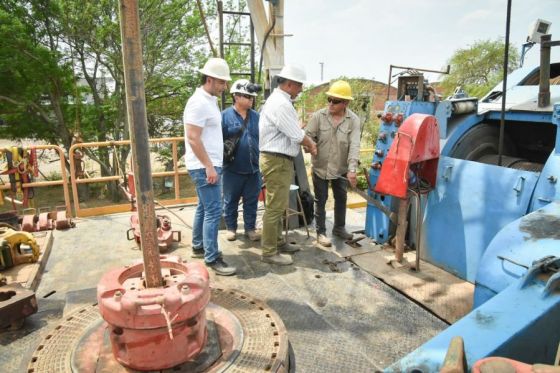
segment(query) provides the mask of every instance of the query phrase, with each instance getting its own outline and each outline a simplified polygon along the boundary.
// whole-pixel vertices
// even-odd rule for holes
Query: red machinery
[[[130,216],[130,224],[131,228],[127,231],[127,240],[134,240],[140,247],[141,240],[138,214],[136,212],[136,196],[134,184],[134,175],[130,172],[127,176],[127,187],[121,185],[121,188],[131,203],[131,209],[134,213]],[[181,231],[173,231],[171,228],[171,221],[168,215],[156,215],[157,227],[157,232],[158,246],[160,253],[167,251],[173,242],[181,242]]]
[[[491,372],[534,373],[538,372],[541,373],[560,373],[560,367],[556,365],[555,366],[542,364],[535,364],[533,365],[502,357],[487,357],[476,362],[472,368],[472,373]]]
[[[170,368],[191,359],[201,352],[206,343],[207,335],[205,309],[210,299],[209,274],[204,265],[198,262],[184,263],[177,257],[161,256],[161,267],[164,284],[156,288],[147,288],[145,284],[142,262],[130,266],[109,271],[102,278],[97,287],[97,297],[100,311],[103,318],[109,325],[110,337],[114,356],[122,364],[132,369],[151,370],[158,370]]]
[[[435,187],[439,155],[439,130],[435,116],[422,114],[411,114],[404,122],[399,129],[389,151],[381,169],[380,175],[375,187],[375,192],[395,196],[402,199],[407,197],[409,185],[414,184],[414,179],[422,180]]]
[[[33,177],[39,176],[37,153],[35,148],[25,149],[21,147],[12,147],[10,148],[2,149],[6,160],[6,169],[1,171],[0,174],[9,176],[11,199],[14,210],[16,210],[16,203],[20,203],[25,209],[29,206],[34,195],[33,188],[22,185],[33,182]],[[2,197],[0,191],[0,197]]]
[[[432,115],[418,114],[412,114],[401,125],[383,163],[375,188],[376,193],[391,195],[402,199],[399,203],[397,228],[395,240],[395,258],[398,263],[402,263],[404,250],[404,242],[408,224],[407,220],[409,201],[409,192],[416,197],[416,245],[417,251],[415,269],[419,271],[420,263],[419,247],[422,218],[422,210],[421,197],[435,187],[439,157],[439,131],[436,118]],[[402,115],[398,114],[396,120],[398,126],[402,120]]]

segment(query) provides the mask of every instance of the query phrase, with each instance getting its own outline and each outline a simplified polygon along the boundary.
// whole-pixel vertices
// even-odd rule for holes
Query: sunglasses
[[[254,96],[249,95],[245,94],[239,94],[237,95],[245,98],[248,99],[254,99]]]
[[[340,104],[340,103],[344,102],[344,100],[332,99],[334,98],[328,97],[327,100],[328,102],[333,104],[334,105]]]

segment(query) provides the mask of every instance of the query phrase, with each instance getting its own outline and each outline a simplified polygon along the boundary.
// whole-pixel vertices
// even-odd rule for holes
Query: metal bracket
[[[130,228],[126,231],[127,239],[128,240],[130,241],[135,239],[134,232],[134,228]]]
[[[453,166],[449,165],[450,166],[446,166],[443,173],[443,178],[445,181],[449,181],[451,177]]]
[[[517,181],[516,184],[513,189],[514,190],[516,191],[517,195],[518,195],[522,193],[525,182],[525,177],[521,176],[520,176]]]
[[[560,272],[560,258],[555,256],[550,255],[542,258],[536,261],[534,261],[523,278],[520,285],[520,289],[527,287],[531,283],[532,283],[536,276],[542,273],[555,272],[556,274],[549,279],[547,283],[547,287],[556,287],[556,283],[558,279],[556,275]],[[549,293],[554,289],[548,291],[545,287],[545,291]]]
[[[558,287],[560,284],[560,272],[556,273],[550,277],[546,284],[541,297],[545,298],[552,294]]]

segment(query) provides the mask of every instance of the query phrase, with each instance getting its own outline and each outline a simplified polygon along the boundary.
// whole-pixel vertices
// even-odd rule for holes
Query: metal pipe
[[[508,0],[507,5],[506,27],[505,44],[504,54],[503,73],[502,98],[501,112],[500,123],[499,142],[498,149],[498,165],[501,166],[502,162],[503,147],[505,128],[505,108],[506,100],[507,78],[508,71],[509,53],[509,41],[510,29],[511,7],[511,0]]]
[[[137,204],[145,277],[145,283],[148,288],[158,287],[162,285],[161,263],[160,262],[156,228],[156,218],[154,204],[154,196],[152,182],[145,97],[144,82],[138,6],[137,0],[120,0],[120,21],[123,61],[127,106],[127,112],[130,129],[134,177],[137,196]]]
[[[87,210],[99,210],[95,208],[87,209],[82,209],[80,206],[76,185],[81,184],[86,184],[100,182],[116,181],[122,178],[120,175],[103,177],[97,177],[81,179],[76,179],[74,154],[77,149],[82,148],[89,148],[107,146],[130,146],[131,140],[122,140],[118,141],[93,142],[87,143],[78,143],[71,146],[68,152],[69,156],[70,170],[70,182],[72,189],[72,193],[74,200],[74,217],[92,216],[91,214],[85,215],[82,213]],[[185,199],[179,198],[179,192],[180,188],[179,181],[179,175],[187,175],[188,171],[178,171],[177,143],[185,141],[183,137],[171,137],[169,138],[161,138],[149,139],[149,143],[153,144],[166,143],[171,142],[174,161],[174,170],[177,174],[175,178],[175,200],[172,202],[179,203],[184,203]],[[151,177],[165,176],[169,176],[173,173],[164,173],[153,173]],[[65,171],[63,170],[63,176],[66,177]],[[60,151],[64,157],[62,150]]]
[[[391,83],[392,71],[393,65],[390,65],[389,75],[388,79],[387,88],[387,94],[386,101],[388,101],[390,97],[390,91]]]
[[[416,218],[415,229],[416,258],[415,261],[415,271],[420,272],[420,246],[422,223],[422,215],[423,215],[421,210],[422,206],[421,199],[422,194],[413,189],[408,190],[414,195],[415,199]]]
[[[250,19],[250,41],[251,49],[250,54],[250,59],[251,69],[250,67],[251,75],[251,82],[256,83],[261,83],[255,81],[256,76],[255,55],[255,32],[254,25],[251,17]],[[256,101],[257,100],[253,100],[253,108],[255,107]]]
[[[217,0],[217,5],[219,25],[219,57],[225,60],[224,53],[224,37],[223,33],[224,33],[223,10],[223,3],[221,0]],[[221,101],[220,106],[221,110],[225,110],[226,93],[225,89],[221,95]]]
[[[172,159],[173,163],[174,183],[174,193],[175,199],[179,199],[180,197],[179,181],[178,158],[178,150],[177,143],[173,141],[172,146]]]
[[[416,71],[436,73],[443,74],[449,74],[450,70],[450,65],[448,65],[446,70],[442,71],[443,70],[423,69],[424,68],[407,67],[403,66],[391,65],[391,68],[395,68],[407,70],[414,70]]]
[[[538,98],[538,107],[546,107],[550,105],[550,65],[551,47],[549,42],[551,41],[551,35],[547,34],[541,36],[540,63],[539,93]]]
[[[408,223],[407,217],[409,204],[409,197],[399,200],[398,211],[398,221],[395,240],[395,258],[398,263],[402,263],[404,252],[405,237],[407,229]]]

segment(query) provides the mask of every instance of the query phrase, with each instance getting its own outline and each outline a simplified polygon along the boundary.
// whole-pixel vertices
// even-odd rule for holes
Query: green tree
[[[442,82],[445,96],[452,94],[456,87],[460,86],[468,93],[472,96],[480,98],[490,91],[493,87],[501,81],[503,76],[504,42],[500,39],[494,40],[486,40],[478,41],[464,48],[455,51],[448,63],[451,67],[450,74],[445,76]],[[519,53],[514,45],[510,43],[509,50],[508,74],[519,66]]]
[[[69,63],[58,49],[61,43],[58,26],[55,21],[58,8],[51,2],[25,2],[8,0],[0,4],[0,114],[4,124],[1,135],[6,138],[19,138],[24,137],[39,138],[54,143],[61,143],[65,146],[69,146],[72,135],[68,129],[68,118],[71,111],[72,71]]]
[[[74,132],[79,132],[85,142],[129,139],[122,61],[118,5],[118,0],[83,1],[79,0],[6,0],[0,3],[0,118],[5,125],[0,128],[0,138],[34,138],[61,145],[69,150]],[[185,102],[199,84],[198,69],[210,54],[196,2],[188,0],[139,0],[145,82],[145,87],[149,133],[154,137],[182,135],[182,114]],[[129,150],[123,147],[116,158],[109,150],[87,149],[88,155],[100,164],[102,175],[115,174],[118,162],[122,171]],[[216,9],[214,0],[207,0],[202,2],[208,9]]]

